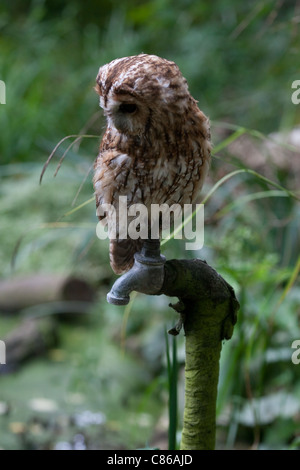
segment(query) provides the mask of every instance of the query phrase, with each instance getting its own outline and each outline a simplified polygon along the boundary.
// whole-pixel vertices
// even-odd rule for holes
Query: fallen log
[[[5,345],[5,363],[0,365],[0,374],[5,374],[13,371],[22,363],[29,358],[39,356],[57,345],[58,340],[57,329],[57,323],[51,318],[31,318],[25,320],[17,327],[9,333],[3,338],[3,342]]]
[[[16,278],[11,279],[0,282],[0,311],[5,313],[16,312],[37,305],[56,302],[80,302],[84,303],[92,302],[95,297],[95,293],[91,286],[85,281],[75,277],[50,274],[42,274],[28,277]]]

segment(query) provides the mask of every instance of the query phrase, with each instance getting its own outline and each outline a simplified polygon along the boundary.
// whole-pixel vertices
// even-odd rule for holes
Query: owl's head
[[[141,54],[139,55],[117,59],[103,66],[99,70],[96,81],[97,83],[95,88],[100,97],[100,105],[103,109],[108,121],[108,125],[115,128],[120,132],[127,135],[136,136],[147,135],[156,124],[163,120],[165,125],[172,126],[175,121],[178,123],[187,110],[191,99],[186,80],[175,63],[153,55]]]

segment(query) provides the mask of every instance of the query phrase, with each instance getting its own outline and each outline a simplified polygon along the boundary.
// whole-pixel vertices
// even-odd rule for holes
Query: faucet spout
[[[135,259],[134,264],[129,271],[117,279],[107,296],[107,301],[112,304],[119,305],[125,305],[129,303],[130,299],[130,292],[135,291],[151,295],[154,295],[160,292],[164,281],[164,265],[167,259],[162,255],[160,253],[160,241],[148,239],[144,243],[141,252],[135,254]]]

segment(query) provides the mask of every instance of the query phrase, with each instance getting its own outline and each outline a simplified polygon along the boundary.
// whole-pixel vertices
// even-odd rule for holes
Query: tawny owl
[[[198,107],[196,100],[189,94],[187,82],[175,63],[153,55],[141,54],[139,55],[117,59],[101,67],[97,76],[95,88],[100,97],[100,104],[107,119],[107,127],[100,146],[99,154],[95,163],[94,184],[97,206],[104,204],[112,204],[118,213],[119,205],[119,196],[126,196],[128,207],[133,204],[141,203],[148,207],[152,204],[192,204],[199,194],[209,167],[211,146],[209,120]],[[120,274],[130,269],[134,260],[134,254],[140,250],[143,243],[141,239],[121,239],[117,237],[110,240],[110,263],[115,273]]]

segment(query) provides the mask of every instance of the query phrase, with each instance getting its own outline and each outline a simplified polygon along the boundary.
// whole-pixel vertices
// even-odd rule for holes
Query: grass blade
[[[176,448],[177,419],[177,386],[178,376],[177,353],[177,345],[176,338],[172,335],[172,357],[170,357],[169,346],[169,338],[167,333],[165,330],[166,346],[167,365],[168,377],[168,382],[169,400],[168,404],[169,418],[168,443],[168,450],[175,450]]]
[[[201,202],[201,204],[205,204],[221,185],[231,178],[239,174],[245,173],[246,174],[250,174],[254,176],[258,179],[280,190],[280,196],[280,197],[284,196],[281,193],[284,192],[288,196],[300,202],[300,197],[293,192],[285,188],[279,184],[250,169],[240,169],[232,172],[226,175],[222,178],[213,186],[205,197]],[[189,222],[191,218],[193,218],[199,209],[196,209],[189,217],[185,219],[183,223],[178,226],[172,233],[169,237],[164,240],[162,240],[161,244],[162,246],[170,240],[174,238],[175,234],[176,234]]]
[[[75,138],[75,142],[74,140],[68,147],[61,158],[55,173],[55,176],[61,165],[62,161],[65,157],[65,156],[72,146],[78,142],[83,138],[98,138],[100,137],[96,135],[84,134],[80,135],[76,134],[77,135],[70,135],[66,136],[59,141],[54,148],[48,158],[43,167],[40,177],[39,183],[41,184],[45,172],[50,162],[57,150],[64,141],[70,138]]]

